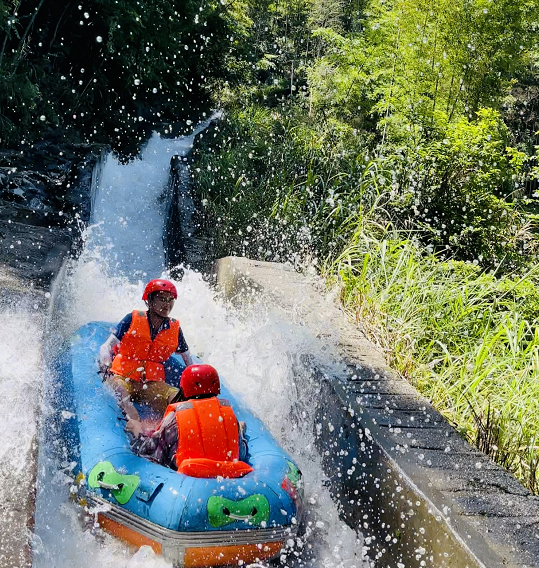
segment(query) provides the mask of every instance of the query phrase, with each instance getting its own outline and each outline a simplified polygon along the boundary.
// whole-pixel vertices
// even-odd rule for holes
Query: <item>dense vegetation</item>
[[[233,74],[228,68],[231,47],[222,49],[237,24],[231,9],[218,1],[190,0],[83,0],[59,2],[54,0],[0,0],[0,146],[15,146],[22,141],[31,142],[45,133],[56,129],[76,141],[110,142],[117,147],[143,140],[153,126],[169,124],[197,116],[209,105],[209,96],[214,82]]]
[[[243,82],[219,91],[219,102],[226,110],[222,121],[201,139],[195,153],[194,182],[216,241],[216,255],[243,254],[255,258],[313,264],[340,288],[343,304],[382,348],[395,368],[408,378],[471,440],[537,492],[539,393],[539,295],[537,288],[536,158],[538,55],[536,36],[538,9],[535,2],[474,0],[452,3],[444,0],[296,1],[247,1],[242,6],[251,25],[244,28],[243,42],[251,48],[241,56],[250,63]]]
[[[200,138],[194,155],[193,180],[218,255],[237,254],[314,266],[341,290],[342,303],[386,353],[391,363],[426,395],[471,440],[538,493],[539,433],[539,294],[537,290],[537,140],[539,101],[538,3],[534,0],[217,0],[84,0],[60,3],[49,0],[0,0],[0,146],[31,142],[53,128],[82,141],[125,142],[131,135],[140,141],[156,125],[175,133],[176,124],[220,106],[224,117]]]

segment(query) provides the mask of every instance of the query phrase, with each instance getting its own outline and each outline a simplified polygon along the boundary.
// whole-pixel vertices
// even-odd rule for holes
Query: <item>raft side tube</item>
[[[89,512],[92,513],[92,508],[96,508],[98,520],[103,529],[117,537],[135,546],[150,545],[157,554],[162,554],[167,561],[184,566],[217,566],[253,562],[257,560],[267,560],[279,554],[287,539],[294,537],[296,531],[289,527],[279,527],[263,529],[222,531],[179,532],[166,529],[140,517],[130,514],[122,508],[94,495],[88,495]]]

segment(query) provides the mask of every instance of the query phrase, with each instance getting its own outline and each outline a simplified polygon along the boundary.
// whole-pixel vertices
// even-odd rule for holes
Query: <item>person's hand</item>
[[[98,360],[99,362],[100,368],[106,367],[107,369],[112,363],[112,354],[108,345],[109,344],[104,344],[100,347]]]
[[[126,430],[131,433],[136,437],[143,433],[143,427],[141,422],[137,420],[132,419],[128,419],[127,423],[126,424]]]
[[[98,373],[102,375],[104,381],[107,377],[112,374],[110,370],[110,365],[105,365],[101,364],[98,360],[99,369]]]

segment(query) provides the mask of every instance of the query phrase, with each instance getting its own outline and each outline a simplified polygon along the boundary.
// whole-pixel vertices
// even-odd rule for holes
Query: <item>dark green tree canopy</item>
[[[219,80],[235,79],[228,66],[232,38],[238,22],[233,16],[233,4],[203,0],[166,1],[162,0],[82,0],[62,2],[55,0],[0,0],[0,144],[14,143],[27,136],[37,136],[47,127],[71,128],[92,140],[113,141],[138,132],[143,134],[148,124],[172,122],[201,112],[210,106],[212,86]]]

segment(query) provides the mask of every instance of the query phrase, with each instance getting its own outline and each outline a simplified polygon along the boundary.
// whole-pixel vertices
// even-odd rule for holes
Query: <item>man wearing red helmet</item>
[[[107,382],[118,396],[120,406],[129,418],[139,420],[139,415],[132,402],[147,404],[157,411],[163,412],[168,404],[176,395],[178,390],[165,382],[165,363],[173,353],[179,353],[187,366],[193,362],[178,320],[169,317],[178,292],[172,282],[162,279],[154,279],[147,284],[142,297],[148,308],[147,313],[135,310],[124,318],[118,325],[116,330],[100,348],[99,357],[99,366],[106,371]]]
[[[243,434],[244,424],[239,423],[228,401],[216,398],[220,391],[220,381],[216,370],[209,365],[190,365],[183,371],[180,382],[180,391],[178,397],[182,401],[170,404],[160,425],[153,433],[144,433],[141,422],[134,420],[128,420],[126,429],[135,436],[131,444],[132,451],[155,462],[169,467],[181,473],[194,477],[242,477],[253,470],[245,461],[247,457],[247,444]]]

